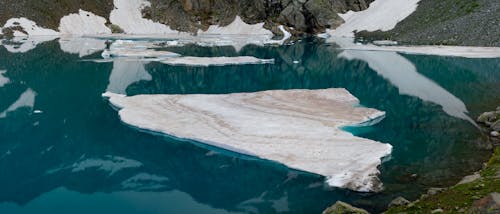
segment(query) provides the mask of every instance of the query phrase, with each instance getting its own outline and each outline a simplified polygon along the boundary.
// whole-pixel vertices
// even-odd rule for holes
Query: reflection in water
[[[26,90],[26,91],[22,93],[16,101],[10,105],[7,109],[0,113],[0,118],[2,118],[6,117],[9,112],[12,112],[18,109],[25,107],[29,108],[30,110],[34,108],[33,107],[35,102],[36,93],[33,90],[29,89]]]
[[[91,195],[84,194],[63,188],[57,188],[36,199],[27,205],[22,207],[12,203],[0,204],[1,213],[70,213],[74,214],[101,213],[119,213],[123,214],[144,213],[158,214],[171,213],[210,213],[216,214],[230,213],[224,210],[215,208],[199,203],[187,194],[179,191],[153,192],[143,192],[121,191],[110,193],[98,193]],[[99,208],[97,213],[95,208]]]
[[[196,67],[170,66],[154,62],[147,64],[94,63],[80,60],[79,55],[61,52],[57,41],[40,44],[38,48],[21,54],[12,54],[0,46],[0,70],[7,70],[1,75],[11,81],[0,88],[0,111],[7,109],[26,91],[36,92],[36,100],[31,106],[35,109],[43,109],[44,114],[23,114],[21,109],[13,110],[0,120],[0,173],[0,202],[0,212],[25,212],[52,213],[54,209],[75,213],[123,209],[123,213],[187,212],[199,207],[200,212],[220,212],[275,213],[279,212],[302,213],[318,213],[337,200],[347,201],[374,211],[381,210],[389,200],[400,195],[413,199],[430,186],[454,184],[460,177],[480,168],[489,151],[481,150],[480,133],[469,123],[456,117],[467,110],[459,105],[463,100],[471,112],[492,108],[497,100],[487,99],[500,93],[500,88],[491,86],[500,84],[500,76],[470,68],[469,64],[498,68],[499,59],[470,59],[399,55],[402,64],[413,65],[413,70],[403,70],[415,81],[408,85],[398,82],[396,71],[380,71],[368,62],[339,58],[339,50],[331,45],[305,41],[288,46],[272,47],[245,46],[238,54],[264,58],[275,58],[275,64],[214,67]],[[136,131],[122,124],[114,111],[100,96],[109,88],[128,94],[163,93],[176,94],[246,92],[275,89],[307,88],[312,89],[344,87],[366,106],[386,111],[386,118],[374,127],[357,128],[352,131],[357,135],[393,145],[392,159],[380,166],[386,190],[379,194],[361,194],[339,189],[326,188],[321,177],[288,169],[275,163],[242,159],[219,154],[178,140]],[[232,47],[213,47],[187,46],[164,48],[184,55],[207,56],[237,56]],[[438,95],[420,94],[423,86],[440,88]],[[435,101],[435,96],[447,101]]]
[[[344,50],[339,56],[350,60],[362,60],[368,63],[369,67],[388,80],[399,89],[400,94],[414,96],[426,101],[432,102],[441,106],[445,112],[451,116],[469,121],[473,124],[475,123],[466,113],[468,112],[464,103],[459,99],[435,83],[424,76],[418,73],[416,68],[413,63],[398,54],[393,52]]]
[[[119,94],[126,94],[126,90],[128,86],[136,82],[143,81],[141,80],[149,81],[152,79],[151,75],[144,68],[145,64],[144,62],[138,61],[114,60],[113,63],[113,69],[109,77],[109,83],[106,91],[108,91]]]
[[[61,38],[58,40],[60,45],[61,50],[67,53],[74,54],[78,54],[80,58],[81,57],[87,56],[100,51],[104,50],[106,47],[106,41],[104,40],[91,38],[73,37],[69,37],[67,38]]]

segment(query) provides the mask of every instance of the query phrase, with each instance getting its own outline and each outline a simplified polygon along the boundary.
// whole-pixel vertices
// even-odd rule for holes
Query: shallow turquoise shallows
[[[232,47],[204,47],[193,45],[163,48],[183,55],[202,56],[252,56],[275,60],[274,64],[207,67],[170,66],[154,62],[143,64],[134,61],[97,63],[90,60],[100,58],[100,52],[84,57],[63,52],[57,40],[39,44],[37,48],[24,53],[12,53],[0,46],[0,213],[146,213],[318,213],[339,199],[373,211],[382,211],[390,200],[398,196],[414,199],[427,188],[452,185],[462,177],[480,168],[490,152],[485,145],[483,137],[470,118],[475,118],[479,113],[493,109],[500,103],[500,59],[474,59],[375,52],[366,52],[366,55],[388,56],[383,66],[375,66],[368,60],[344,57],[346,53],[335,45],[313,40],[306,40],[290,45],[277,47],[248,45],[238,52]],[[105,90],[132,95],[143,94],[213,94],[237,92],[251,92],[275,89],[319,89],[344,87],[360,100],[362,105],[386,111],[386,118],[374,126],[344,128],[356,135],[393,145],[393,152],[380,167],[380,178],[386,189],[380,193],[359,193],[325,186],[323,177],[289,169],[276,163],[223,154],[185,142],[137,130],[122,123],[117,113],[101,95]]]

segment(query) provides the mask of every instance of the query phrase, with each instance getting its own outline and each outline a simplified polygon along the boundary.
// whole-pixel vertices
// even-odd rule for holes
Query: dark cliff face
[[[217,25],[224,26],[230,24],[239,15],[245,23],[253,24],[264,22],[266,28],[278,34],[282,34],[276,26],[284,25],[295,35],[309,34],[322,32],[326,28],[333,28],[343,23],[343,20],[336,14],[350,10],[360,11],[367,8],[371,0],[150,0],[151,6],[143,9],[143,17],[168,25],[175,30],[196,33],[199,29],[204,30],[211,25]],[[57,30],[61,18],[71,13],[77,13],[80,8],[103,17],[109,21],[109,14],[114,7],[113,0],[60,0],[56,1],[46,0],[0,0],[0,26],[10,18],[25,17],[36,22],[41,27]]]
[[[177,30],[195,32],[199,29],[206,29],[210,25],[219,25],[223,26],[231,23],[237,15],[239,16],[247,23],[253,24],[262,22],[266,23],[265,27],[278,34],[281,33],[275,28],[279,25],[284,25],[290,28],[291,32],[295,34],[314,33],[322,32],[326,28],[333,28],[339,26],[344,21],[336,14],[350,10],[360,11],[367,8],[369,4],[373,0],[151,0],[151,7],[145,9],[143,12],[145,16],[159,22],[164,23]]]

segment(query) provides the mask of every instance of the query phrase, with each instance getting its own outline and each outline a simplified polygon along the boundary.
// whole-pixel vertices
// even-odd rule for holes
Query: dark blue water
[[[202,47],[194,45],[164,48],[184,55],[203,56],[227,56],[248,55],[276,60],[274,64],[213,67],[170,66],[153,62],[143,66],[135,62],[121,63],[99,63],[83,60],[78,55],[62,52],[57,41],[46,42],[25,53],[11,53],[0,46],[0,111],[5,115],[0,114],[0,213],[281,213],[318,213],[338,199],[375,211],[383,210],[387,203],[397,195],[413,199],[428,188],[451,185],[462,177],[480,168],[490,153],[480,132],[467,120],[459,117],[456,111],[445,111],[443,106],[460,111],[460,103],[464,104],[473,119],[482,111],[490,110],[500,103],[500,59],[470,59],[451,57],[398,55],[399,59],[410,63],[416,69],[402,69],[400,76],[373,69],[366,61],[342,58],[336,45],[307,40],[289,46],[273,47],[246,46],[238,53],[231,47]],[[250,92],[274,89],[318,89],[334,87],[346,88],[361,101],[362,105],[386,111],[386,118],[375,126],[362,128],[346,128],[356,135],[394,145],[392,156],[380,168],[385,190],[380,193],[359,193],[325,186],[322,177],[295,171],[275,163],[223,155],[189,143],[138,131],[121,123],[117,114],[100,95],[108,89],[129,94],[176,94]],[[430,87],[440,88],[436,95],[431,96],[419,93]],[[100,58],[99,52],[84,59]],[[387,58],[387,66],[394,64],[393,58]],[[1,77],[9,79],[1,85]],[[409,85],[405,77],[412,78]],[[16,103],[25,103],[16,108]],[[428,97],[439,97],[431,101]]]

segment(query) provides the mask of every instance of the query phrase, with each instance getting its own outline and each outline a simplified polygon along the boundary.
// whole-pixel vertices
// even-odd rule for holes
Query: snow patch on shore
[[[20,37],[27,36],[57,36],[60,34],[59,33],[53,30],[44,28],[39,26],[33,21],[23,17],[19,18],[12,18],[7,21],[3,27],[3,28],[16,27],[21,27],[26,33],[16,30],[14,32],[14,36]]]
[[[240,16],[236,16],[235,20],[230,24],[226,26],[213,25],[209,27],[206,31],[198,30],[198,35],[209,34],[213,34],[234,35],[271,35],[272,37],[273,33],[272,32],[264,28],[264,23],[250,24],[248,24],[243,21]]]
[[[322,90],[283,90],[217,95],[139,95],[129,97],[108,92],[104,94],[115,107],[121,108],[119,114],[122,121],[138,128],[166,134],[185,139],[189,139],[232,151],[282,163],[288,167],[326,176],[328,184],[358,191],[376,191],[381,189],[381,184],[377,177],[379,173],[377,166],[381,164],[381,158],[390,154],[392,149],[390,145],[354,136],[350,133],[340,130],[342,126],[362,123],[382,114],[378,110],[355,106],[360,102],[344,89],[324,89]]]
[[[84,35],[91,34],[89,35],[100,34],[111,34],[111,31],[106,25],[107,20],[104,18],[87,11],[82,10],[80,9],[78,14],[70,14],[61,18],[60,23],[59,30],[60,34],[67,35]]]
[[[180,34],[180,31],[172,30],[169,26],[147,19],[143,18],[141,10],[150,6],[150,2],[145,0],[114,0],[115,9],[111,11],[110,18],[111,23],[117,25],[123,29],[125,33],[132,34]]]
[[[416,9],[420,0],[376,0],[370,4],[369,8],[365,10],[356,12],[350,11],[344,14],[339,14],[339,16],[345,20],[345,23],[334,29],[327,30],[327,33],[332,36],[341,37],[354,37],[354,31],[378,31],[376,30],[387,31],[393,29],[396,25],[398,23],[413,13]]]

